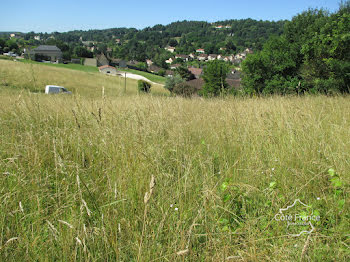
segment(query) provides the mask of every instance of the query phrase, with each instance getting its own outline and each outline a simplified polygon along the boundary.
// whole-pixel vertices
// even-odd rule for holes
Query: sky
[[[239,19],[250,18],[258,20],[290,20],[294,16],[310,8],[324,8],[332,12],[338,9],[340,0],[238,0],[173,0],[167,1],[156,0],[152,1],[144,0],[103,0],[59,0],[19,0],[15,1],[1,0],[0,31],[12,32],[52,32],[56,31],[63,32],[74,30],[105,29],[119,27],[131,27],[139,29],[158,24],[165,25],[175,21],[190,20],[214,22],[229,19]]]

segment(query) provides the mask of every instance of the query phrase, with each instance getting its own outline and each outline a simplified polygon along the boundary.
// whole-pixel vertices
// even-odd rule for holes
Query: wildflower
[[[272,168],[272,171],[276,170],[274,169],[276,168]]]
[[[322,198],[318,197],[317,196],[317,200],[320,200]]]
[[[173,210],[178,211],[178,208],[177,207]]]

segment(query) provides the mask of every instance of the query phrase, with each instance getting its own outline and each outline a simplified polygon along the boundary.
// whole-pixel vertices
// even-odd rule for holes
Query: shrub
[[[172,91],[174,94],[185,97],[190,97],[197,94],[198,90],[198,89],[185,83],[186,82],[182,82],[175,85]]]
[[[138,88],[139,92],[142,92],[149,93],[151,88],[151,84],[148,82],[143,80],[139,80],[138,83]]]
[[[185,81],[181,78],[182,77],[176,74],[175,76],[171,77],[167,77],[166,80],[164,88],[165,88],[171,92],[173,92],[173,90],[177,84],[183,83]]]

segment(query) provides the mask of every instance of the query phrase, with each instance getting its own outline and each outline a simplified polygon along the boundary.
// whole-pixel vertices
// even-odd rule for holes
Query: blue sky
[[[51,32],[56,31],[61,32],[73,30],[103,29],[117,27],[134,27],[140,29],[157,24],[168,24],[175,21],[188,20],[196,20],[213,22],[218,20],[251,18],[259,20],[273,20],[290,19],[295,15],[309,8],[325,8],[333,12],[338,9],[340,0],[239,0],[225,0],[179,0],[163,1],[115,0],[106,1],[100,0],[50,0],[19,0],[15,1],[1,0],[0,31],[15,31],[26,32],[30,31],[41,32]]]

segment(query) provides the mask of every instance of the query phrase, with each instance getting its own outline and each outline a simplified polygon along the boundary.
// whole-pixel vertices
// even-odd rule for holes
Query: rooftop
[[[34,51],[57,51],[61,52],[61,51],[57,46],[49,45],[41,45],[36,48],[32,50]]]

